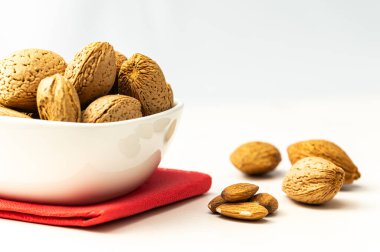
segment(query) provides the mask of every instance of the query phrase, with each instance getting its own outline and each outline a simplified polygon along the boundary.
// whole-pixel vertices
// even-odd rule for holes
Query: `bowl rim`
[[[173,107],[167,110],[154,114],[147,116],[145,116],[138,118],[126,120],[113,122],[99,123],[95,123],[73,122],[51,121],[39,119],[35,119],[31,120],[27,118],[12,117],[6,116],[0,116],[0,122],[13,122],[21,124],[31,125],[52,126],[74,127],[79,128],[100,128],[121,125],[126,125],[141,121],[142,122],[150,119],[159,118],[169,114],[174,113],[182,109],[184,105],[184,103],[175,98]]]

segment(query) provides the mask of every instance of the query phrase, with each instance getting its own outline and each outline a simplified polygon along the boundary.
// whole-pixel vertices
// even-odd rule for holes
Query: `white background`
[[[238,249],[267,250],[319,251],[336,249],[348,251],[376,251],[378,237],[380,192],[379,188],[380,94],[380,1],[152,1],[8,1],[0,4],[0,58],[14,51],[29,47],[45,48],[58,52],[69,61],[77,50],[93,41],[109,41],[118,50],[129,56],[136,52],[147,54],[159,63],[174,89],[175,96],[186,103],[183,119],[170,149],[162,162],[163,166],[206,172],[213,176],[213,185],[209,193],[203,196],[119,221],[86,230],[38,225],[0,219],[1,248],[10,251],[12,247],[20,250],[73,251],[77,250],[108,251],[125,251],[132,248],[161,250],[175,248],[179,251]],[[290,165],[286,156],[286,147],[293,142],[312,138],[324,138],[336,142],[345,149],[359,167],[363,178],[339,193],[333,201],[321,207],[306,207],[290,201],[281,191],[281,180]],[[252,223],[228,220],[208,213],[207,202],[228,185],[242,180],[258,184],[262,191],[271,193],[278,198],[280,205],[278,213],[264,221]],[[253,140],[264,140],[279,146],[284,160],[275,172],[264,177],[256,178],[245,177],[229,163],[228,156],[240,143]]]

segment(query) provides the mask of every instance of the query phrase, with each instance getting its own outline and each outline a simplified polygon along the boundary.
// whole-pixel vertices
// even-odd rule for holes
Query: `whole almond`
[[[56,74],[42,80],[39,85],[37,92],[37,101],[38,111],[41,119],[48,120],[58,121],[75,122],[81,122],[81,110],[79,98],[73,85],[64,77],[60,74]]]
[[[123,95],[108,95],[99,98],[93,102],[84,110],[83,115],[83,122],[90,123],[101,123],[119,121],[125,120],[142,117],[141,106],[140,102],[135,98]]]
[[[117,51],[115,51],[116,69],[116,74],[114,83],[112,88],[110,92],[110,94],[117,94],[118,92],[118,75],[120,71],[121,66],[127,59],[127,57],[121,53]]]
[[[260,175],[264,174],[273,170],[277,167],[281,160],[281,155],[277,148],[271,144],[263,142],[252,142],[246,143],[240,146],[230,155],[230,159],[234,166],[243,172],[249,175]]]
[[[268,210],[268,214],[272,214],[274,212],[278,209],[278,202],[276,198],[271,195],[267,193],[261,193],[254,195],[252,199],[249,201],[254,202],[255,202],[264,207]]]
[[[119,82],[119,93],[132,96],[139,100],[142,105],[142,110],[144,115],[150,115],[169,109],[172,105],[170,92],[168,89],[163,72],[157,63],[148,57],[137,53],[123,63],[120,70],[118,84]]]
[[[309,204],[322,204],[332,199],[342,187],[344,179],[344,171],[333,163],[322,158],[316,157],[306,157],[296,162],[287,173],[283,181],[282,189],[287,195],[287,196],[296,201]]]
[[[323,140],[309,140],[296,143],[289,146],[287,150],[289,158],[292,164],[303,158],[308,157],[320,157],[328,160],[343,169],[345,173],[345,184],[350,184],[356,179],[360,178],[360,174],[356,165],[352,161],[346,153],[337,145],[329,141]]]
[[[37,88],[42,79],[57,73],[63,73],[66,67],[66,63],[62,57],[55,53],[47,50],[37,49],[26,49],[17,51],[0,61],[0,103],[7,107],[18,109],[24,111],[37,111],[36,96]]]
[[[264,207],[256,203],[252,202],[244,202],[240,203],[229,203],[223,204],[219,206],[216,208],[216,212],[220,213],[221,215],[229,217],[238,219],[251,220],[256,220],[261,219],[268,215],[268,210]]]
[[[216,213],[216,208],[222,204],[227,203],[219,194],[218,196],[217,196],[209,202],[208,207],[213,213]]]
[[[23,118],[27,118],[31,119],[31,117],[23,113],[7,108],[0,105],[0,116],[17,117]]]
[[[86,46],[74,56],[73,60],[67,67],[65,73],[65,77],[72,83],[76,90],[80,99],[81,105],[86,105],[97,98],[108,94],[114,84],[116,73],[115,53],[113,48],[108,42],[95,42]]]
[[[222,191],[221,196],[222,198],[228,202],[238,202],[245,201],[252,197],[259,189],[260,188],[256,185],[248,183],[237,183],[239,184],[234,184],[227,187]]]

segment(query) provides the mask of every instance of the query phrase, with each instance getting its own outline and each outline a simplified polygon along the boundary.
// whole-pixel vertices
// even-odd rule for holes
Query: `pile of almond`
[[[361,176],[358,169],[346,153],[337,145],[329,141],[323,140],[307,140],[290,145],[287,150],[289,158],[292,164],[291,168],[287,173],[283,181],[282,190],[292,199],[299,202],[310,204],[322,204],[332,199],[340,190],[343,184],[350,184]],[[268,143],[260,142],[251,142],[239,146],[230,156],[231,161],[238,169],[247,174],[252,175],[261,175],[275,169],[281,160],[281,155],[277,148]]]
[[[146,116],[170,109],[174,104],[172,87],[166,82],[163,72],[157,63],[148,57],[138,53],[133,55],[129,58],[118,52],[107,42],[95,42],[86,46],[75,55],[71,63],[67,64],[61,56],[51,51],[40,49],[25,49],[12,54],[0,61],[0,116],[8,116],[58,121],[96,123],[109,122],[125,120]]]
[[[256,185],[248,183],[239,183],[228,186],[224,189],[221,194],[213,199],[209,202],[208,207],[213,213],[218,213],[224,216],[237,219],[250,220],[258,220],[263,218],[268,215],[274,213],[278,208],[278,201],[271,195],[266,193],[262,193],[256,194],[259,189],[260,188]]]

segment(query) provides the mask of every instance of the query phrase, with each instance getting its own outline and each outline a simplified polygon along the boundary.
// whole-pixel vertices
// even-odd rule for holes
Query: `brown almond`
[[[7,108],[0,105],[0,116],[17,117],[23,118],[27,118],[31,119],[31,117],[23,113]]]
[[[238,202],[245,201],[252,197],[259,189],[260,188],[256,185],[248,183],[237,183],[239,184],[234,184],[227,187],[222,191],[221,196],[222,198],[228,202]]]
[[[217,196],[209,202],[208,207],[213,213],[216,213],[216,208],[222,204],[227,203],[219,194],[218,196]]]
[[[36,96],[38,86],[41,80],[57,73],[63,73],[66,67],[66,63],[62,57],[55,53],[47,50],[39,49],[24,49],[14,53],[0,61],[0,103],[7,107],[25,111],[37,111]]]
[[[114,83],[116,74],[116,66],[114,49],[108,42],[95,42],[86,46],[74,56],[73,61],[66,67],[65,76],[72,84],[75,88],[81,101],[81,105],[86,105],[96,99],[109,93]]]
[[[37,92],[37,101],[38,111],[41,119],[48,120],[56,121],[77,122],[81,122],[81,110],[79,98],[73,85],[64,77],[60,74],[56,74],[52,76],[43,79],[39,85]]]
[[[254,195],[252,199],[250,199],[251,202],[255,202],[264,207],[268,210],[268,214],[272,214],[274,212],[278,209],[278,202],[276,198],[271,195],[267,193],[261,193]]]
[[[141,106],[140,102],[135,98],[123,95],[108,95],[99,98],[93,102],[84,110],[83,115],[83,122],[90,123],[101,123],[119,121],[125,120],[142,117]]]
[[[170,92],[168,89],[163,72],[157,63],[148,57],[144,55],[137,53],[122,64],[119,74],[119,79],[118,81],[120,94],[129,95],[141,101],[143,114],[148,115],[154,114],[169,109],[172,105]]]
[[[332,199],[342,187],[344,179],[344,170],[337,166],[333,163],[325,159],[317,157],[306,157],[296,162],[287,173],[283,181],[282,189],[287,195],[287,196],[296,201],[309,204],[322,204]]]
[[[216,211],[222,215],[225,216],[237,219],[250,220],[258,220],[263,218],[268,215],[268,210],[264,207],[256,203],[252,202],[244,202],[240,203],[229,203],[223,204],[217,207]]]
[[[306,157],[319,157],[323,158],[332,162],[343,169],[345,173],[345,184],[351,184],[356,179],[360,178],[360,174],[357,167],[350,158],[339,146],[332,142],[324,140],[307,140],[290,145],[287,150],[289,158],[292,164],[296,163],[299,160]]]
[[[249,175],[260,175],[264,174],[273,170],[277,167],[281,160],[281,155],[277,148],[271,144],[263,142],[252,142],[246,143],[240,146],[230,155],[230,159],[232,163],[236,168],[245,173]]]

